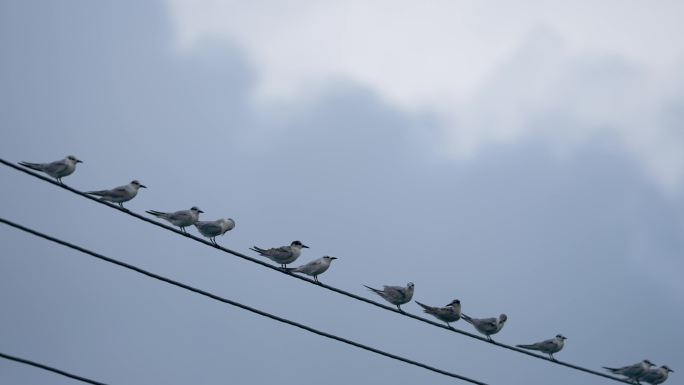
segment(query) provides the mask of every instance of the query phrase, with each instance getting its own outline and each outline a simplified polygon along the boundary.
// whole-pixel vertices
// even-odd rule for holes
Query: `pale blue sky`
[[[268,1],[261,10],[245,9],[245,21],[281,20],[256,30],[186,32],[205,13],[198,2],[196,15],[174,2],[3,1],[0,5],[0,94],[1,158],[13,161],[49,161],[73,153],[86,162],[65,182],[82,190],[112,187],[137,179],[149,187],[127,205],[131,210],[175,210],[197,205],[205,211],[204,218],[233,217],[238,225],[218,243],[245,253],[251,245],[276,246],[298,239],[311,246],[300,259],[301,263],[328,254],[339,258],[321,281],[370,297],[362,285],[415,283],[418,301],[442,305],[457,297],[471,316],[509,315],[509,321],[497,339],[509,344],[528,343],[563,333],[569,340],[558,358],[595,369],[647,359],[674,368],[672,383],[684,369],[683,338],[678,326],[684,307],[683,283],[684,215],[681,154],[684,149],[681,77],[673,70],[683,57],[661,41],[670,17],[662,10],[633,28],[664,31],[644,34],[646,42],[606,35],[602,46],[582,39],[581,5],[562,20],[540,17],[514,29],[519,37],[476,59],[488,65],[464,91],[441,71],[427,74],[392,65],[406,55],[391,35],[370,38],[388,42],[385,57],[334,68],[311,52],[320,44],[302,40],[301,63],[289,53],[275,66],[271,57],[300,42],[287,14],[318,15],[334,22],[336,12],[297,2],[281,19]],[[0,349],[112,384],[347,383],[446,384],[453,380],[305,333],[144,278],[5,227],[0,227]],[[402,355],[493,384],[604,384],[608,381],[497,348],[364,305],[190,242],[3,167],[2,217],[247,304]],[[15,384],[73,384],[71,380],[0,360],[0,382]],[[319,55],[364,54],[348,48],[361,37],[331,31],[337,24],[302,24],[302,31],[319,28],[321,37],[336,36]],[[426,52],[415,52],[416,62],[441,60],[436,48],[449,42],[448,34],[426,42]],[[366,24],[375,11],[350,9],[336,22]],[[479,24],[471,29],[466,47],[497,39]],[[445,76],[444,98],[455,106],[436,102],[435,76]],[[266,31],[278,37],[279,49],[261,51]],[[634,18],[641,1],[627,12],[619,26]],[[391,76],[416,76],[393,88]],[[387,66],[388,76],[375,76],[374,66]],[[395,21],[411,20],[412,12],[399,12]],[[469,65],[453,76],[467,80]],[[454,325],[470,332],[472,327],[460,322]],[[305,68],[318,75],[307,79]],[[413,303],[405,310],[420,313]]]

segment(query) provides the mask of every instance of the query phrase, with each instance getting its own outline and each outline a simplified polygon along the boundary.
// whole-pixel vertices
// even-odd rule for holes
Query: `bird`
[[[461,317],[461,307],[460,300],[455,299],[444,307],[434,307],[426,305],[418,301],[414,301],[423,308],[425,313],[430,314],[442,321],[446,323],[448,327],[451,327],[450,322],[454,322],[458,321]]]
[[[365,285],[364,286],[398,308],[398,310],[403,312],[400,305],[407,303],[412,299],[414,292],[415,283],[409,282],[406,287],[398,286],[383,286],[383,290],[376,289]]]
[[[641,381],[643,381],[653,385],[661,384],[667,380],[670,372],[675,372],[666,365],[662,365],[661,367],[657,368],[649,368],[647,372],[638,379]]]
[[[553,338],[532,344],[526,345],[517,345],[517,347],[530,350],[537,350],[549,355],[550,358],[555,361],[553,354],[558,352],[564,348],[564,342],[567,338],[560,334],[558,334]]]
[[[309,246],[304,245],[301,241],[295,240],[288,246],[284,246],[267,249],[265,249],[255,246],[249,249],[256,252],[260,255],[280,264],[282,268],[286,268],[286,265],[295,261],[301,254],[302,248],[309,248]]]
[[[138,180],[134,180],[126,185],[121,186],[108,190],[103,190],[91,191],[84,193],[86,194],[98,196],[100,200],[116,203],[124,210],[123,202],[126,202],[134,198],[137,194],[140,188],[147,188],[146,186],[141,184]]]
[[[489,318],[485,318],[479,319],[470,317],[465,314],[461,314],[462,318],[467,322],[473,325],[480,333],[485,335],[490,342],[493,342],[491,335],[498,333],[502,329],[504,325],[507,320],[506,314],[500,314],[498,319],[494,317]]]
[[[317,277],[321,274],[328,270],[333,260],[337,259],[336,257],[324,256],[324,257],[314,260],[308,263],[298,267],[294,268],[287,269],[288,271],[293,272],[297,272],[305,274],[313,277],[316,282],[320,283]]]
[[[622,375],[628,378],[637,383],[639,383],[639,378],[645,374],[654,364],[648,360],[644,360],[640,362],[632,365],[617,368],[603,367],[614,374]]]
[[[84,163],[71,154],[63,159],[48,163],[19,162],[20,165],[38,171],[43,172],[56,179],[61,184],[63,184],[62,179],[64,177],[70,175],[75,171],[77,163]]]
[[[204,212],[196,206],[194,206],[188,210],[182,210],[170,213],[166,212],[162,212],[154,210],[149,210],[145,212],[159,218],[165,219],[172,224],[179,227],[183,233],[186,233],[185,227],[190,226],[196,223],[199,219],[199,214]]]
[[[194,224],[197,229],[203,236],[208,237],[210,241],[213,245],[218,246],[215,239],[216,236],[222,235],[228,231],[232,230],[235,226],[235,221],[230,218],[225,219],[220,219],[213,221],[196,221]]]

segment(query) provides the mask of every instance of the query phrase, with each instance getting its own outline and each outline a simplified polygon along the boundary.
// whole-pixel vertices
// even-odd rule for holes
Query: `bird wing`
[[[59,161],[50,162],[52,163],[43,164],[43,170],[46,172],[50,174],[57,174],[61,173],[67,169],[68,165],[65,160],[57,160]]]
[[[283,247],[273,248],[264,251],[264,254],[266,254],[273,257],[280,258],[285,258],[290,256],[291,254],[291,250],[289,246],[281,246]]]
[[[479,319],[477,321],[478,327],[484,330],[491,331],[496,331],[498,325],[498,321],[496,318],[492,317],[493,318],[489,318]]]
[[[186,210],[180,210],[182,211],[178,211],[171,213],[168,214],[168,218],[171,220],[176,221],[189,221],[193,218],[190,212]]]
[[[299,267],[295,269],[295,271],[300,272],[311,274],[319,269],[323,262],[319,259],[317,259]]]
[[[398,300],[406,300],[407,298],[406,288],[398,286],[384,286],[384,293],[390,297],[395,299]]]
[[[215,222],[198,222],[197,225],[198,228],[201,227],[202,231],[209,233],[220,233],[222,230],[222,226],[219,224]]]

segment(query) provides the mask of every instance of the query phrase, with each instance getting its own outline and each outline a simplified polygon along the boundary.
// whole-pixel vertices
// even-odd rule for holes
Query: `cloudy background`
[[[674,368],[673,383],[684,369],[683,336],[678,327],[684,314],[684,128],[684,48],[680,45],[682,2],[493,2],[307,2],[129,1],[109,2],[0,1],[0,155],[5,160],[50,161],[72,153],[85,161],[65,182],[82,190],[113,187],[137,178],[149,187],[127,206],[136,212],[202,207],[205,219],[234,217],[238,227],[218,241],[243,253],[252,245],[278,246],[298,238],[312,247],[300,258],[302,262],[327,254],[340,257],[322,281],[366,296],[365,285],[416,283],[416,299],[436,305],[460,298],[465,312],[477,317],[508,313],[509,321],[497,339],[510,344],[534,342],[563,332],[568,346],[557,358],[592,368],[632,363],[645,358]],[[3,226],[0,230],[0,351],[25,357],[112,384],[347,383],[445,384],[457,381],[297,330],[134,274]],[[510,352],[361,304],[191,242],[4,167],[0,168],[2,217],[275,314],[491,384],[609,383],[603,379]],[[71,380],[8,361],[0,361],[0,382],[15,384],[74,384]]]

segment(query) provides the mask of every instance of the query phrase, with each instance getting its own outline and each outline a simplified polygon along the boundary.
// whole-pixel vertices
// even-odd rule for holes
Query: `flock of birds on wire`
[[[251,250],[279,264],[284,269],[290,272],[301,273],[311,276],[318,283],[318,276],[328,270],[335,257],[325,256],[295,268],[290,268],[286,266],[298,259],[303,249],[309,247],[298,241],[294,241],[288,246],[276,247],[267,249],[254,246]],[[213,244],[217,245],[215,238],[235,228],[235,221],[229,218],[212,221],[199,221],[199,215],[204,212],[195,206],[187,210],[172,212],[164,212],[152,210],[145,211],[151,215],[163,219],[180,228],[186,234],[185,228],[194,225],[200,234],[208,238]],[[461,312],[460,300],[456,299],[443,307],[431,306],[415,301],[425,312],[444,322],[451,328],[451,323],[462,319],[474,326],[476,330],[492,341],[491,336],[501,331],[507,319],[506,314],[502,314],[497,318],[472,318]],[[603,367],[608,371],[623,376],[637,384],[642,381],[652,384],[660,384],[666,381],[672,369],[665,365],[657,367],[647,359],[635,364],[616,368]],[[22,166],[45,173],[62,183],[62,179],[75,171],[77,163],[83,162],[71,154],[64,159],[48,163],[39,163],[19,162]],[[106,190],[89,191],[85,194],[97,196],[100,200],[115,203],[125,210],[123,203],[132,199],[137,195],[139,188],[147,188],[136,179],[128,184]],[[415,285],[411,281],[405,286],[385,286],[381,289],[364,286],[398,308],[402,312],[401,305],[412,301]],[[559,334],[553,338],[532,344],[516,346],[526,349],[539,351],[548,355],[554,361],[553,354],[558,352],[563,348],[566,337]]]

